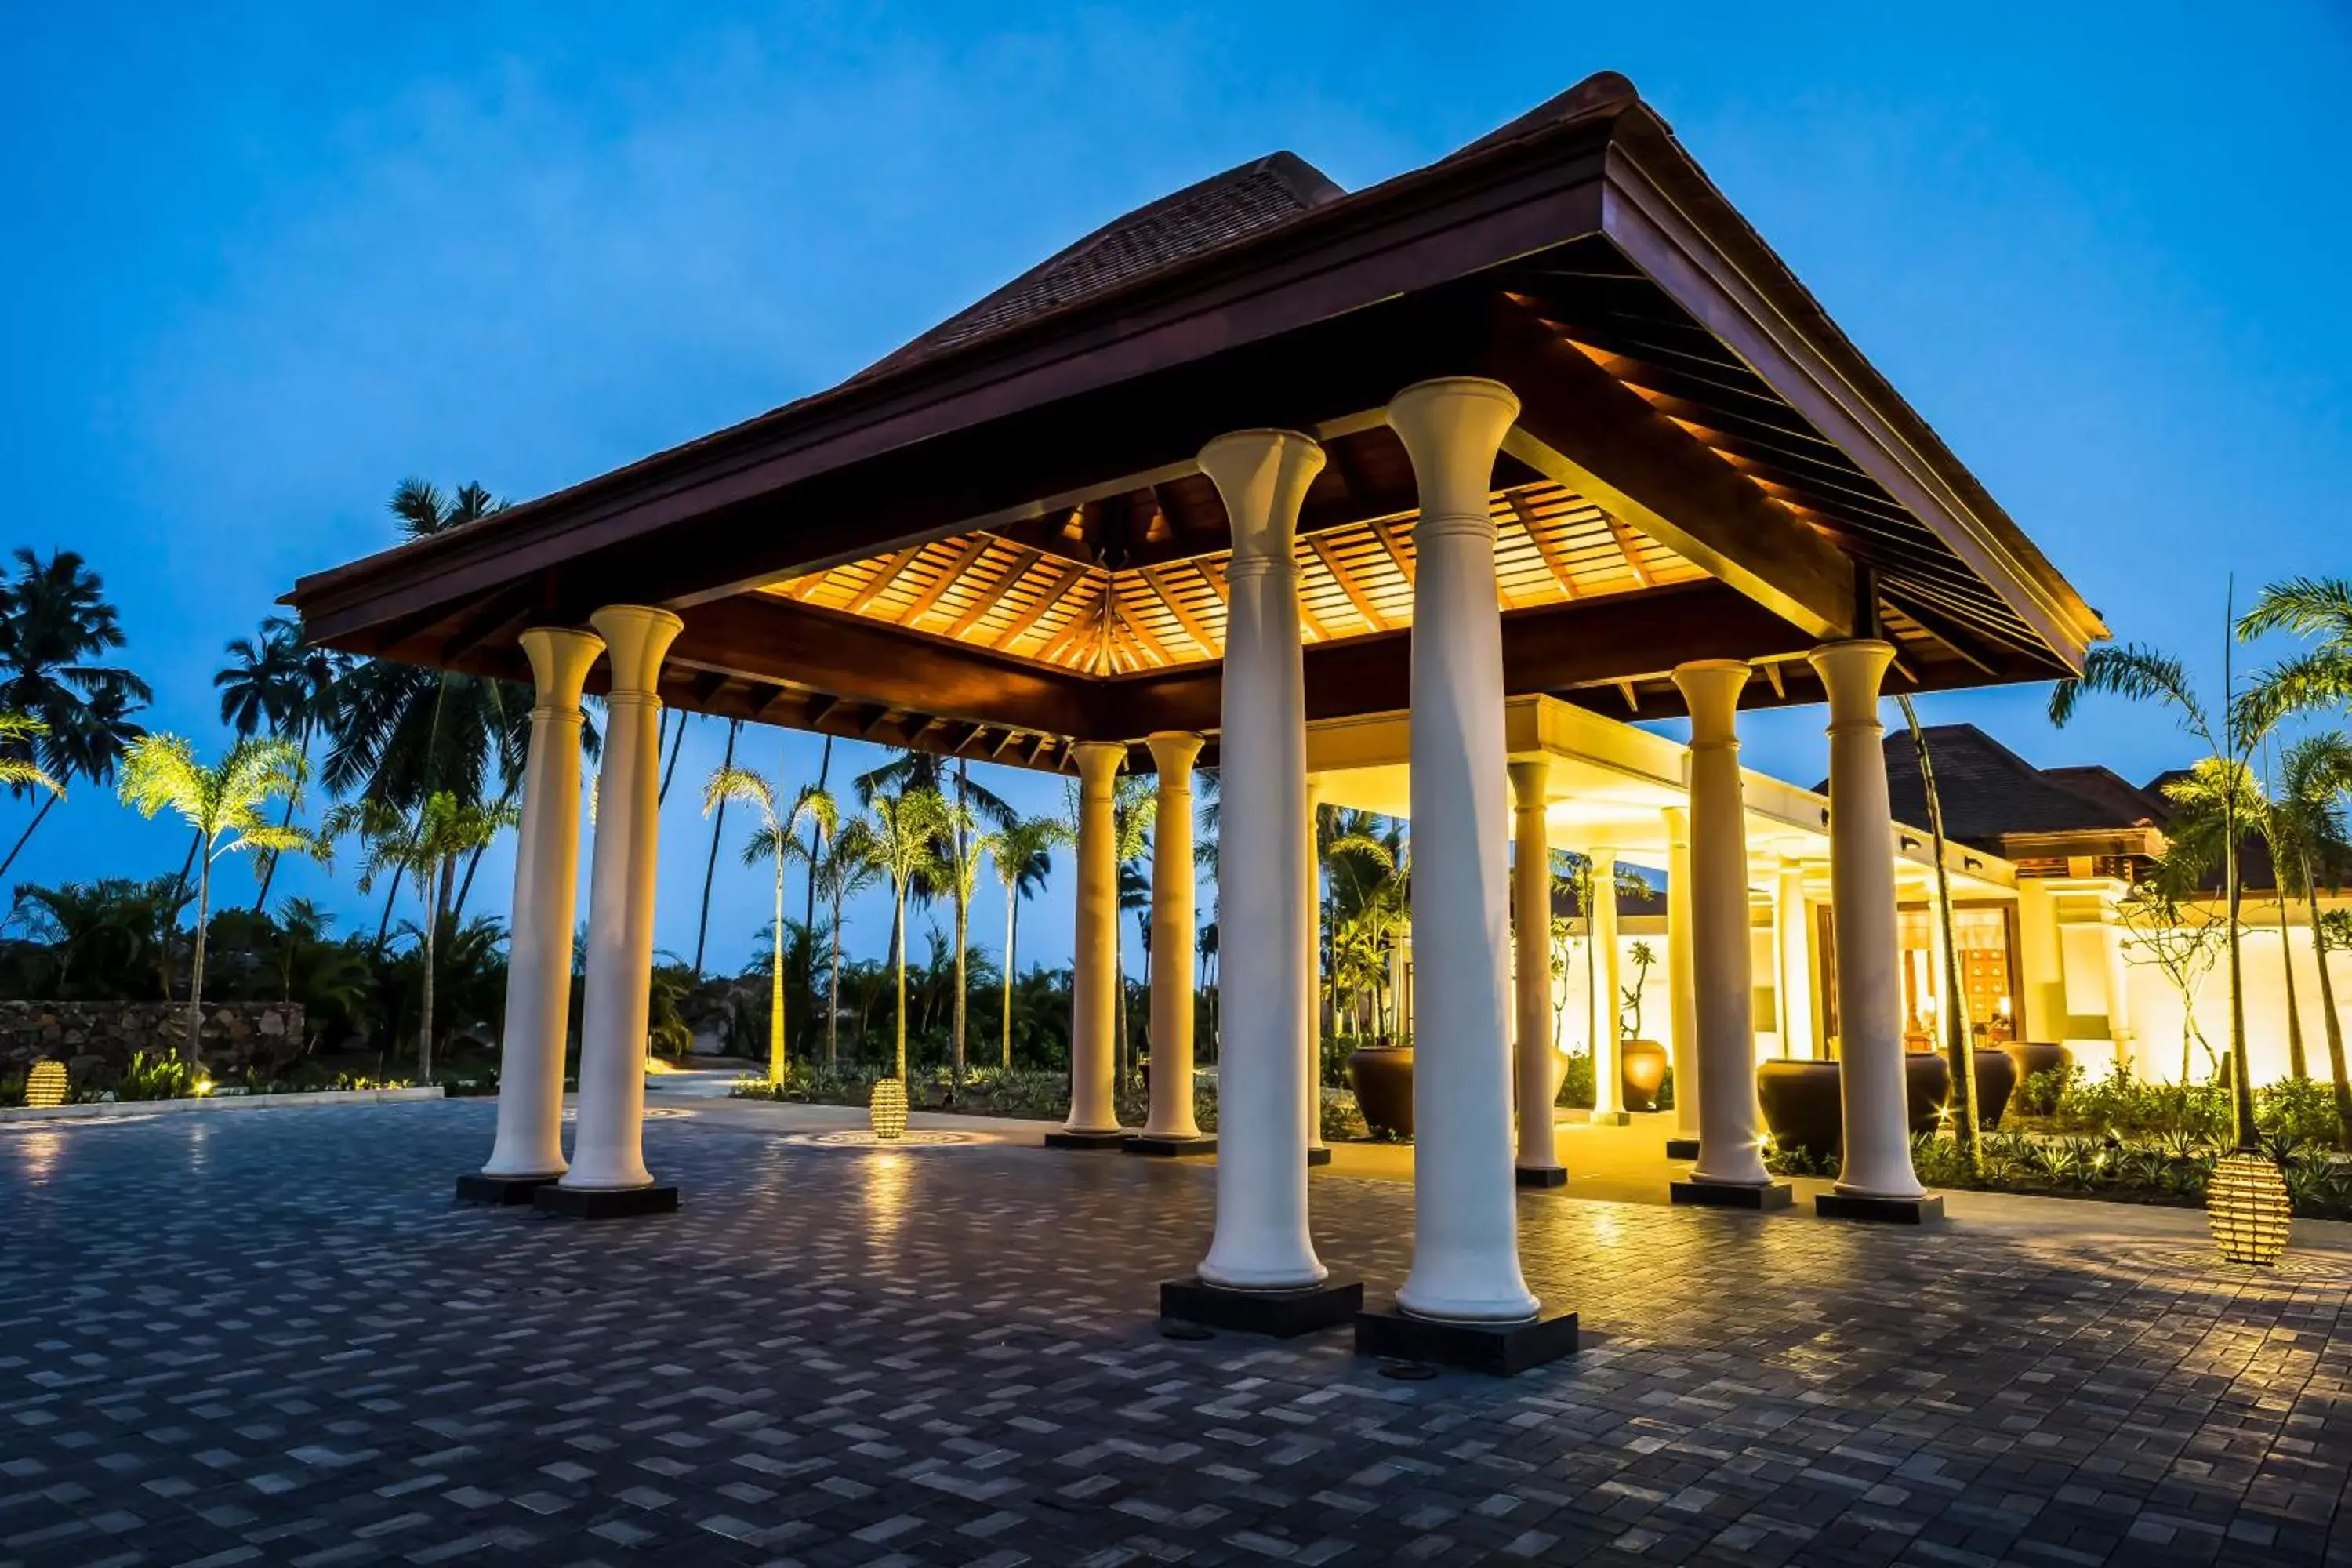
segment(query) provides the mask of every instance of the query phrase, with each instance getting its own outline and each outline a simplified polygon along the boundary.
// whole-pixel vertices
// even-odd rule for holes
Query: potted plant
[[[1656,962],[1654,952],[1645,941],[1635,941],[1626,954],[1633,968],[1632,984],[1622,988],[1620,1062],[1623,1099],[1626,1110],[1648,1112],[1659,1110],[1659,1096],[1667,1072],[1668,1054],[1663,1044],[1642,1037],[1643,994],[1647,973]]]

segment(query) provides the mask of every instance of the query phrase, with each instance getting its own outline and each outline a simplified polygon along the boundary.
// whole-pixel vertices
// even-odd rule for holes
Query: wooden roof
[[[1404,706],[1414,498],[1410,466],[1381,412],[1394,390],[1433,374],[1495,375],[1523,401],[1493,483],[1508,685],[1648,716],[1679,710],[1665,671],[1688,657],[1756,660],[1755,703],[1817,700],[1802,652],[1820,638],[1876,628],[1898,642],[1900,678],[1916,689],[2063,675],[2105,629],[2050,563],[1834,326],[1621,78],[1601,75],[1436,164],[1349,195],[1287,153],[1213,177],[1108,225],[836,388],[467,527],[303,579],[290,595],[313,639],[361,653],[516,676],[524,626],[577,622],[605,602],[665,603],[687,618],[666,676],[667,700],[707,710],[1048,765],[1070,741],[1215,727],[1228,527],[1195,454],[1223,430],[1271,425],[1312,433],[1331,459],[1307,496],[1297,552],[1310,713],[1379,711]]]

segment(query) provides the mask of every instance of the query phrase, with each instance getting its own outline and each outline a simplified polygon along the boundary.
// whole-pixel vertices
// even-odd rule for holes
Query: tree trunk
[[[254,908],[256,914],[266,912],[268,897],[278,861],[278,852],[262,850],[258,857],[260,875]],[[307,720],[301,726],[299,754],[306,770],[311,736],[311,725]],[[290,791],[286,799],[281,816],[280,826],[289,826],[295,808],[295,795]],[[5,873],[5,866],[0,866],[0,873]]]
[[[1015,885],[1008,889],[1006,938],[1003,964],[1002,1068],[1009,1072],[1013,1064],[1013,1005],[1018,892],[1016,878]]]
[[[2300,1020],[2293,966],[2291,931],[2288,921],[2285,879],[2273,853],[2273,891],[2277,900],[2283,958],[2284,998],[2286,1010],[2290,1075],[2297,1081],[2307,1081],[2309,1077],[2305,1040]]]
[[[841,900],[837,894],[832,900],[826,1040],[826,1066],[829,1072],[838,1070],[837,1052],[840,966]]]
[[[784,1079],[786,1057],[783,899],[785,861],[780,843],[775,859],[772,995],[772,1014],[770,1025],[770,1083],[781,1085]]]
[[[1928,745],[1908,695],[1896,699],[1912,738],[1920,769],[1934,859],[1937,917],[1944,947],[1945,1025],[1953,1098],[1959,1110],[1956,1135],[1972,1173],[1982,1175],[1984,1164],[1980,1114],[1973,1069],[1972,1042],[1966,1016],[1948,868],[1946,864],[1942,810]]]
[[[1114,910],[1114,957],[1113,976],[1115,986],[1115,1041],[1114,1066],[1116,1085],[1122,1089],[1129,1083],[1131,1072],[1127,1013],[1127,985],[1123,960],[1123,921]]]
[[[803,924],[813,927],[820,846],[820,826],[814,819],[810,825]],[[834,737],[828,735],[824,738],[816,788],[820,795],[826,789]]]
[[[907,1010],[906,973],[907,968],[906,887],[902,881],[897,890],[895,901],[896,996],[897,1008],[896,1029],[896,1076],[903,1084],[907,1078]]]
[[[205,958],[211,858],[203,857],[198,872],[198,907],[192,948],[192,980],[187,1016],[186,1060],[192,1069],[201,1069],[201,1039],[203,973]]]
[[[2231,784],[2231,795],[2225,797],[2224,826],[2228,838],[2225,846],[2224,868],[2229,928],[2227,931],[2230,998],[2231,1077],[2237,1149],[2254,1152],[2259,1145],[2247,1049],[2240,923],[2242,890],[2241,884],[2237,837],[2239,826],[2234,800],[2235,783]]]
[[[395,874],[387,895],[385,904],[380,919],[379,930],[374,944],[374,951],[380,957],[388,940],[389,923],[393,914],[401,879]]]
[[[709,908],[728,799],[722,795],[713,810],[710,843],[706,864],[705,884],[702,891],[693,967],[694,977],[698,983],[703,975]],[[741,721],[730,720],[722,761],[722,769],[730,767]]]
[[[0,860],[0,875],[4,875],[21,851],[29,838],[57,802],[58,796],[53,794],[46,794],[35,815],[9,851],[5,860]]]
[[[435,896],[426,900],[419,1041],[419,1082],[430,1083],[432,1076],[437,933],[451,900],[455,867],[454,856],[441,858],[428,886],[435,889]]]
[[[951,1052],[950,1099],[961,1087],[965,1068],[968,978],[966,955],[969,930],[969,898],[961,864],[958,868],[954,904],[956,944],[954,969],[955,994],[951,1016]]]
[[[2335,1102],[2347,1144],[2352,1144],[2352,1076],[2347,1076],[2345,1042],[2326,961],[2327,951],[2315,880],[2306,854],[2303,860],[2303,877],[2312,921],[2315,953]]]
[[[671,750],[657,792],[657,810],[665,803],[672,783],[682,750],[682,744],[688,715],[681,709],[677,713],[678,724],[671,743]]]

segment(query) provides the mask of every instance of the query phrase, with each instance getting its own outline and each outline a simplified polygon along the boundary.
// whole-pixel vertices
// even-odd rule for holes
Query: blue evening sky
[[[2352,315],[2340,281],[2352,244],[2344,83],[2352,78],[2352,14],[2330,3],[2234,8],[2144,3],[2006,7],[1356,5],[1092,7],[708,4],[9,6],[0,16],[0,464],[14,486],[1,546],[75,547],[104,574],[158,696],[150,721],[221,745],[209,676],[294,577],[387,543],[384,496],[407,473],[528,498],[822,387],[868,363],[1081,233],[1170,189],[1281,147],[1354,189],[1432,159],[1601,68],[1628,73],[1738,206],[2117,630],[2217,665],[2224,580],[2350,572],[2344,475],[2352,468]],[[2161,718],[2101,702],[2062,735],[2031,689],[1930,700],[1930,720],[1974,720],[2040,763],[2107,762],[2136,780],[2186,759],[2189,746]],[[174,870],[185,840],[85,787],[43,827],[10,880]],[[719,725],[698,727],[667,816],[659,943],[690,951],[707,836],[688,784],[716,763]],[[1824,771],[1818,712],[1753,721],[1747,760],[1808,784]],[[717,961],[749,952],[765,898],[729,847],[711,924]],[[1068,952],[1067,885],[1035,904],[1025,952],[1061,962]],[[749,761],[809,775],[814,742],[752,731]],[[350,887],[306,870],[283,881],[354,912]],[[1059,806],[1060,785],[1031,776],[1007,787],[1034,810]],[[852,926],[852,947],[878,952],[887,917],[876,909]],[[509,868],[485,869],[489,907],[504,910]],[[876,760],[842,747],[835,776]],[[0,801],[10,837],[30,808]]]

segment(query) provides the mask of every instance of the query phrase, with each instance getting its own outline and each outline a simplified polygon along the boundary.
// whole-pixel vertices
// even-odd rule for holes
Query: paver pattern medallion
[[[1151,1317],[1158,1280],[1190,1271],[1207,1239],[1214,1175],[1203,1165],[954,1141],[890,1151],[681,1113],[648,1124],[648,1163],[685,1193],[678,1215],[596,1225],[449,1204],[450,1182],[489,1149],[492,1107],[457,1102],[0,1129],[0,1564],[282,1563],[2352,1563],[2347,1269],[2340,1255],[2307,1250],[2273,1274],[2227,1267],[2188,1240],[2090,1246],[1958,1225],[1927,1232],[1524,1194],[1526,1269],[1549,1306],[1581,1312],[1583,1353],[1516,1380],[1387,1377],[1336,1332],[1288,1342],[1163,1339]],[[1383,1300],[1406,1272],[1412,1194],[1399,1184],[1318,1174],[1314,1222],[1325,1260]]]

